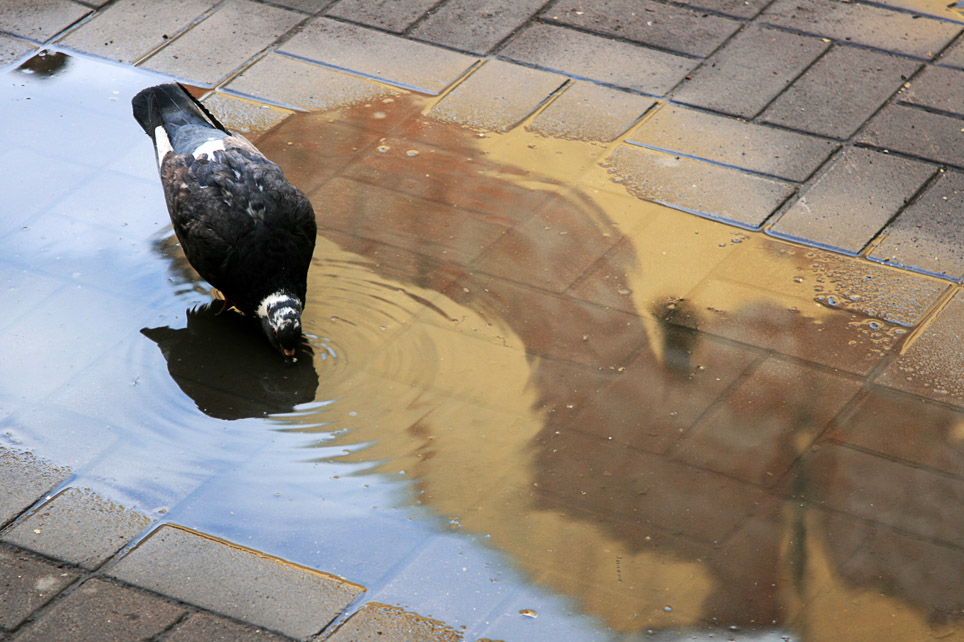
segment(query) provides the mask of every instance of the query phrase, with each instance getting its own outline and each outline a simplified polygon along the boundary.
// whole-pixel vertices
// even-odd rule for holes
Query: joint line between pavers
[[[943,172],[937,167],[935,167],[932,174],[921,185],[881,227],[879,231],[861,248],[857,255],[876,262],[883,263],[883,261],[871,258],[869,255],[889,234],[889,227],[904,211],[917,202],[920,198],[939,178]]]
[[[936,272],[915,266],[907,265],[895,260],[879,258],[878,257],[868,256],[867,258],[871,261],[882,265],[886,265],[908,271],[933,277],[956,284],[960,284],[964,277],[956,277],[946,274]]]
[[[964,15],[957,19],[939,15],[923,11],[918,11],[890,4],[886,4],[869,0],[859,0],[856,4],[860,4],[877,7],[900,13],[931,18],[939,21],[954,24],[959,24],[964,25]],[[940,6],[948,6],[941,2]]]
[[[0,530],[0,537],[17,526],[49,502],[69,488],[78,478],[76,473],[72,472],[66,478],[45,492],[35,501],[13,518],[4,526]],[[7,542],[11,545],[15,545],[14,544]]]
[[[486,53],[490,55],[492,53],[501,50],[510,40],[531,23],[544,11],[558,0],[546,0],[542,5],[531,13],[528,17],[521,22],[505,36],[488,49]]]
[[[900,58],[920,62],[932,62],[932,59],[925,56],[919,56],[898,51],[855,42],[845,39],[835,38],[819,33],[767,22],[767,18],[761,14],[758,19],[754,23],[788,33],[804,36],[819,38],[840,46],[852,47],[858,49],[886,54]]]
[[[422,88],[417,86],[391,80],[374,75],[305,57],[285,51],[280,50],[275,52],[278,55],[341,72],[381,83],[387,85],[430,96],[437,96],[439,93],[426,88]]]
[[[748,174],[773,180],[790,185],[800,185],[804,181],[797,181],[731,164],[725,163],[707,158],[670,149],[647,144],[640,141],[629,139],[624,140],[628,144],[677,157],[686,158],[716,166],[739,171]]]
[[[657,45],[648,43],[644,45],[638,41],[633,40],[607,32],[590,29],[579,25],[575,25],[544,19],[540,16],[535,16],[533,21],[542,24],[564,28],[622,43],[642,47],[694,61],[701,61],[705,58],[684,52],[670,49]]]
[[[414,30],[440,9],[442,5],[447,3],[449,0],[438,0],[421,15],[410,24],[399,34],[393,33],[393,35],[400,35],[407,39]],[[371,27],[371,25],[363,25],[361,26]],[[330,16],[331,18],[335,18],[335,16]]]
[[[785,86],[751,117],[747,120],[754,122],[771,106],[787,92],[804,75],[812,69],[815,65],[832,51],[836,44],[830,43],[815,59],[795,76],[785,84]],[[817,38],[817,40],[823,41],[823,38]],[[812,131],[808,133],[813,135]]]
[[[536,64],[527,61],[519,60],[496,53],[490,55],[487,59],[493,59],[515,65],[566,77],[571,80],[577,80],[589,82],[595,85],[612,89],[625,93],[633,95],[637,95],[656,100],[665,99],[668,94],[664,95],[646,92],[603,81],[588,76],[584,76],[570,71]]]

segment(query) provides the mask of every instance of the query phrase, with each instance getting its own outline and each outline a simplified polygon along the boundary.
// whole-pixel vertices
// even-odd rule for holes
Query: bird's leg
[[[221,300],[222,304],[221,308],[216,314],[216,316],[220,316],[233,305],[225,298]]]

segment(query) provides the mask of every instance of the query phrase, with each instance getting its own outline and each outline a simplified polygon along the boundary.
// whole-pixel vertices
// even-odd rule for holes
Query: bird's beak
[[[295,354],[296,351],[293,347],[292,349],[282,348],[282,351],[285,357],[286,363],[293,363],[296,361]]]

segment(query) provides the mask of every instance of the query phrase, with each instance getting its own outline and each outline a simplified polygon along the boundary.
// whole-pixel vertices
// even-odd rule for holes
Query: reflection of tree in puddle
[[[879,431],[891,430],[895,414],[874,415],[879,393],[860,379],[895,342],[880,347],[862,334],[860,313],[817,306],[802,311],[761,287],[747,296],[732,296],[735,280],[716,284],[705,278],[688,301],[684,292],[646,293],[642,236],[628,237],[595,202],[558,183],[487,159],[472,133],[427,121],[404,99],[324,115],[294,116],[258,142],[310,192],[323,228],[307,306],[307,325],[336,358],[318,366],[326,382],[326,396],[340,401],[323,409],[325,427],[351,428],[341,441],[371,444],[350,456],[414,478],[420,499],[465,528],[488,534],[538,580],[574,597],[616,630],[723,625],[799,628],[815,639],[832,639],[827,596],[848,600],[855,618],[902,608],[901,631],[924,631],[938,614],[957,615],[964,602],[959,563],[944,571],[928,561],[956,558],[961,542],[959,513],[961,456],[958,413],[907,400],[897,404],[902,434],[927,442],[923,468],[901,463],[902,452],[882,452]],[[783,251],[781,269],[807,267],[806,256]],[[700,223],[715,247],[734,232]],[[772,266],[764,262],[748,268],[764,281]],[[755,245],[763,256],[782,245],[766,241]],[[707,256],[695,252],[675,260],[700,264]],[[859,425],[866,444],[852,441],[852,426]]]

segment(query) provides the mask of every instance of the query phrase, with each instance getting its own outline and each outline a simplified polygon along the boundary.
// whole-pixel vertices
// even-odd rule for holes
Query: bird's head
[[[286,293],[276,293],[265,298],[258,307],[258,315],[262,328],[271,344],[282,352],[287,362],[293,362],[295,358],[295,351],[302,338],[301,315],[302,306],[298,298]]]

